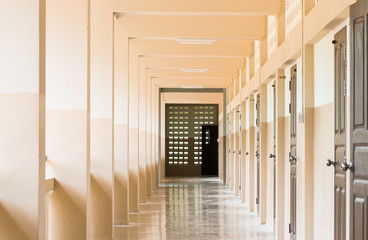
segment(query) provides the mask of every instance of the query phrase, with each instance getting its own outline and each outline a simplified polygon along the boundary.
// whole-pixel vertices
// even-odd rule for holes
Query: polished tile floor
[[[240,199],[235,197],[233,193],[217,178],[171,178],[165,180],[157,190],[147,199],[147,203],[140,205],[140,213],[130,214],[130,220],[131,224],[128,226],[115,226],[115,239],[143,240],[150,239],[154,240],[158,239],[167,240],[187,240],[196,239],[200,240],[219,239],[227,239],[231,240],[242,239],[253,240],[257,239],[266,240],[273,240],[275,235],[265,226],[259,225],[259,219],[255,213],[249,213],[246,206],[240,203]]]

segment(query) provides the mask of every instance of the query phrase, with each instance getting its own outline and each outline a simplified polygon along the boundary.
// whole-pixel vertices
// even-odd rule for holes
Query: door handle
[[[260,156],[258,152],[256,152],[255,157],[259,157]]]
[[[249,152],[246,152],[246,155],[249,155]]]
[[[289,152],[289,162],[292,163],[292,162],[297,160],[296,157],[291,155],[291,152]]]
[[[346,172],[348,170],[353,171],[353,167],[352,163],[349,163],[343,162],[340,167],[341,169],[341,170]]]
[[[270,158],[275,158],[275,155],[274,154],[270,154],[269,157]]]
[[[329,159],[328,158],[326,162],[326,166],[328,166],[328,167],[332,165],[335,166],[336,162],[337,161],[333,161]]]

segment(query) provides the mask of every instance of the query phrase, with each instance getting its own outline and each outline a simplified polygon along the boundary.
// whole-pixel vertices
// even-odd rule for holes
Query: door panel
[[[334,86],[334,102],[335,108],[334,115],[335,121],[334,144],[334,161],[332,165],[328,163],[328,166],[334,166],[334,187],[335,191],[334,202],[334,240],[342,240],[346,239],[346,176],[345,172],[341,170],[340,165],[345,162],[346,154],[346,134],[345,127],[346,105],[346,95],[345,91],[346,81],[346,28],[344,28],[334,35],[334,47],[335,51],[334,60],[335,70],[334,79],[335,77]]]
[[[296,94],[297,86],[296,88],[297,80],[297,66],[295,65],[291,68],[291,72],[290,87],[289,86],[290,94],[290,151],[289,155],[290,169],[290,227],[289,225],[290,239],[292,240],[296,240],[296,215],[297,205],[296,198],[297,184],[296,179],[297,181],[297,170],[296,163],[297,165],[296,152],[296,127],[297,123],[296,119],[297,115],[297,110],[296,106],[297,100]]]
[[[351,163],[346,163],[341,166],[344,170],[352,172],[350,184],[352,190],[350,196],[350,239],[358,240],[363,239],[367,239],[368,223],[367,219],[368,215],[367,213],[368,185],[368,124],[367,119],[368,105],[367,61],[367,25],[368,1],[360,1],[350,7],[350,22],[351,30],[350,34],[351,40],[351,57],[350,61],[351,77],[351,103],[350,107],[351,111],[350,126],[351,124],[350,151],[350,157]]]

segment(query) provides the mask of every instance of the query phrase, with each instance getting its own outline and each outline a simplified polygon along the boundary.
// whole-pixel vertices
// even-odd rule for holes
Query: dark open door
[[[351,177],[350,214],[350,239],[358,240],[367,239],[368,235],[368,207],[367,203],[368,195],[368,106],[367,57],[367,25],[368,1],[362,0],[351,6],[350,10],[351,42],[350,40],[351,50],[351,94],[350,99],[351,105],[350,126],[351,124],[350,147],[350,157],[351,163],[345,162],[341,165],[341,169],[345,171],[349,170],[352,171]]]
[[[256,148],[256,152],[255,154],[257,162],[257,194],[256,198],[257,210],[259,213],[260,195],[260,94],[257,95],[256,108],[256,135],[257,141]]]
[[[218,176],[218,141],[217,143],[218,135],[218,126],[202,126],[202,175],[205,175]]]
[[[296,148],[297,118],[297,109],[296,105],[297,101],[296,93],[297,77],[297,69],[295,64],[291,69],[291,76],[289,88],[290,92],[290,103],[289,107],[290,117],[290,150],[289,154],[290,170],[290,223],[289,227],[290,237],[291,240],[296,240],[296,213],[297,207],[296,196],[297,186],[296,188],[297,180],[296,182],[297,176],[297,169],[296,165],[297,161],[296,156]]]
[[[334,41],[333,42],[335,51],[334,60],[335,68],[334,99],[334,116],[335,120],[334,141],[334,161],[327,160],[327,166],[335,166],[334,183],[334,240],[342,240],[346,239],[346,176],[345,172],[341,170],[340,165],[345,162],[346,154],[346,126],[345,122],[346,112],[346,28],[342,28],[334,37]]]

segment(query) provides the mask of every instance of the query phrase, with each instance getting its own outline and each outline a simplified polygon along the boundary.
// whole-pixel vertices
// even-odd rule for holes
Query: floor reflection
[[[255,213],[249,213],[245,205],[240,203],[240,199],[234,197],[233,193],[229,191],[227,187],[223,186],[222,182],[216,178],[171,178],[165,180],[159,188],[147,199],[147,204],[140,204],[140,212],[131,214],[130,219],[131,224],[128,226],[116,226],[114,229],[115,239],[141,239],[183,240],[198,239],[204,240],[221,239],[244,239],[251,240],[255,239],[270,240],[274,239],[272,232],[264,226],[259,225],[259,220]]]

